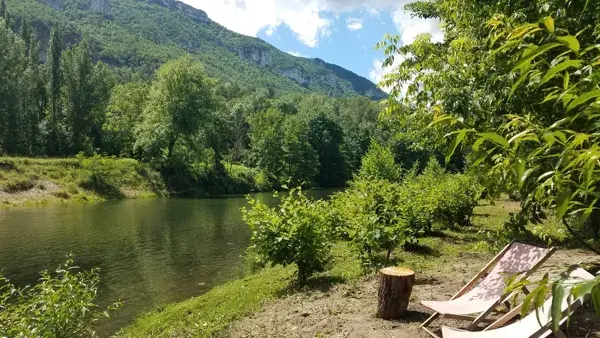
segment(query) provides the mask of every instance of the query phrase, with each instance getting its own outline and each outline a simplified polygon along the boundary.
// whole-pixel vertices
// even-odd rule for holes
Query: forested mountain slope
[[[134,71],[149,75],[162,63],[187,53],[197,54],[210,75],[221,79],[270,88],[279,93],[302,92],[322,93],[333,96],[362,95],[377,99],[384,98],[386,94],[368,80],[343,68],[315,59],[295,57],[279,50],[262,40],[230,31],[210,19],[204,12],[174,0],[7,0],[8,8],[12,15],[25,19],[34,25],[42,42],[41,51],[44,59],[50,30],[55,23],[63,27],[67,45],[75,43],[85,37],[89,40],[94,52],[94,57],[110,65],[121,68],[125,72]]]

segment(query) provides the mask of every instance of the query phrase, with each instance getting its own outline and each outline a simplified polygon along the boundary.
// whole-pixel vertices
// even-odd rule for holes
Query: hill
[[[287,93],[309,92],[337,96],[363,95],[375,99],[382,99],[387,95],[368,80],[344,68],[327,63],[322,60],[296,57],[277,49],[261,39],[245,36],[231,31],[211,20],[203,11],[174,0],[7,0],[10,14],[27,20],[35,26],[42,45],[42,51],[46,50],[51,27],[57,23],[64,29],[67,46],[87,37],[93,47],[95,58],[116,67],[149,74],[161,64],[186,53],[195,54],[201,59],[210,75],[228,81],[237,81],[244,84],[259,85],[269,88],[280,94]],[[40,57],[45,58],[45,53]]]

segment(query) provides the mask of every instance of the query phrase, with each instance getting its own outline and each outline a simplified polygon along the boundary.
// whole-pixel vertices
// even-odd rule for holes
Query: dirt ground
[[[473,254],[463,254],[451,264],[447,264],[436,271],[417,271],[416,280],[413,290],[407,318],[399,321],[387,321],[375,317],[377,303],[377,278],[369,277],[354,283],[337,285],[323,290],[313,290],[287,296],[265,306],[262,311],[235,322],[223,336],[228,337],[405,337],[409,338],[430,337],[419,326],[430,314],[430,310],[419,304],[421,300],[447,300],[466,283],[487,261],[487,257]],[[596,316],[592,305],[588,302],[584,308],[578,309],[568,328],[562,330],[570,337],[600,337],[600,319]],[[563,250],[555,253],[539,272],[560,271],[572,264],[600,263],[599,257],[582,250]],[[439,334],[441,325],[463,328],[464,322],[441,319],[434,322],[432,328]]]

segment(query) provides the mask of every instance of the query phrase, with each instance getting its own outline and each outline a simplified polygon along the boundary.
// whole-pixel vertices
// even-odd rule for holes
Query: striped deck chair
[[[494,321],[487,317],[500,304],[508,300],[508,296],[503,298],[507,275],[518,273],[524,273],[520,278],[527,278],[555,252],[554,248],[547,249],[520,243],[512,241],[473,278],[457,293],[449,301],[421,301],[423,305],[435,311],[420,327],[432,336],[438,338],[427,326],[440,316],[458,320],[466,320],[471,322],[466,330],[472,331],[481,323],[490,323]]]

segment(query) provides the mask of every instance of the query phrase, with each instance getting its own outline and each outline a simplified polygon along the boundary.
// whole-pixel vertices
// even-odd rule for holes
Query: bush
[[[402,176],[402,170],[400,166],[395,163],[394,155],[390,149],[381,145],[374,141],[372,141],[368,151],[362,159],[361,168],[359,174],[360,178],[373,179],[384,179],[393,182],[399,181]]]
[[[403,244],[416,242],[419,236],[431,230],[434,222],[441,222],[449,226],[466,224],[473,213],[473,209],[477,204],[481,190],[474,180],[467,176],[459,174],[448,174],[434,158],[418,176],[416,166],[405,175],[402,183],[393,183],[385,179],[373,179],[360,174],[345,192],[337,193],[332,197],[328,214],[333,233],[339,238],[352,240],[364,262],[376,266],[380,258],[376,255],[383,251],[386,252],[386,264],[394,249]]]
[[[351,187],[345,192],[336,194],[332,199],[331,203],[335,206],[336,212],[340,220],[341,228],[336,229],[335,232],[345,234],[353,243],[354,247],[358,250],[361,259],[367,265],[377,265],[380,260],[378,254],[382,251],[386,252],[385,261],[388,262],[393,251],[399,245],[407,241],[412,241],[420,229],[412,228],[404,216],[399,199],[401,195],[402,186],[382,179],[376,180],[359,179],[352,182]]]
[[[474,209],[477,205],[482,192],[482,188],[475,180],[468,176],[459,174],[450,175],[440,182],[439,187],[439,199],[436,214],[436,219],[447,226],[454,226],[469,225]]]
[[[249,198],[250,209],[243,208],[243,218],[250,228],[252,232],[253,249],[266,261],[270,261],[273,265],[278,264],[285,266],[295,263],[298,267],[298,282],[303,283],[315,272],[322,271],[330,258],[331,238],[331,233],[326,213],[327,203],[322,201],[312,201],[306,197],[300,188],[295,188],[281,198],[281,204],[276,208],[270,208],[254,199]]]
[[[93,324],[100,319],[108,316],[108,312],[119,307],[118,303],[113,304],[105,311],[100,311],[98,306],[93,302],[96,296],[99,280],[98,270],[75,272],[72,259],[68,258],[65,264],[60,266],[53,274],[47,271],[42,272],[40,281],[37,285],[23,288],[18,288],[11,284],[5,279],[0,277],[0,336],[5,337],[91,337],[96,336],[93,330]]]

